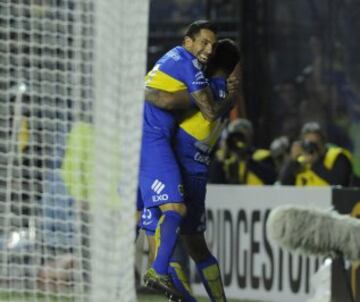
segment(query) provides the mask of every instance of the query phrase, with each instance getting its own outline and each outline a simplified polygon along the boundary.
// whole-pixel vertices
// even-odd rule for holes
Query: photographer
[[[319,124],[315,122],[304,123],[301,133],[301,140],[293,143],[290,153],[290,158],[284,166],[279,177],[280,183],[284,185],[309,186],[321,186],[334,185],[349,186],[352,175],[352,169],[351,154],[345,149],[339,147],[327,145],[325,135]]]
[[[273,184],[276,179],[275,167],[269,151],[262,149],[255,149],[253,145],[253,128],[251,122],[245,119],[237,119],[228,124],[227,132],[224,138],[222,147],[216,152],[216,156],[210,174],[210,181],[213,183],[239,184],[246,185],[260,185]]]

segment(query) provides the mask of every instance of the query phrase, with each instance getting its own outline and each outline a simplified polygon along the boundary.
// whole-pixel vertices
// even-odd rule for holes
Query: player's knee
[[[161,205],[160,208],[162,212],[169,211],[174,211],[178,213],[182,216],[184,217],[186,214],[187,209],[185,204],[181,203],[169,203],[167,204]]]

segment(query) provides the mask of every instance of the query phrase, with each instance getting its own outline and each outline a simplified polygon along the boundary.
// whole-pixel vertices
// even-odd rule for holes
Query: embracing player
[[[226,80],[239,60],[239,53],[235,44],[229,40],[221,40],[218,45],[215,56],[211,60],[208,66],[207,75],[212,77],[209,83],[218,105],[220,109],[214,118],[209,119],[197,106],[192,106],[178,114],[179,128],[174,136],[175,140],[172,146],[183,182],[183,187],[180,183],[178,189],[183,188],[183,202],[187,209],[187,213],[183,221],[181,229],[182,236],[190,256],[194,259],[203,282],[212,301],[226,301],[217,261],[211,254],[206,244],[204,236],[205,224],[205,197],[209,159],[211,150],[223,128],[225,121],[222,113],[227,111],[230,107],[230,103],[226,84]],[[177,102],[173,95],[162,93],[161,97],[153,93],[149,98],[159,106],[169,109],[178,109],[185,106],[189,107],[188,98],[182,95],[182,100]],[[148,237],[154,231],[156,222],[160,217],[159,226],[164,216],[159,208],[152,205],[144,210],[142,227],[148,231]],[[182,293],[186,301],[196,301],[178,277],[176,267],[173,263],[168,269],[176,286]],[[156,283],[157,273],[154,267],[148,271],[145,279],[152,287],[159,288]],[[160,248],[164,239],[161,233],[157,227],[157,236]],[[155,189],[161,189],[161,185],[155,183]],[[149,283],[148,275],[152,277]]]

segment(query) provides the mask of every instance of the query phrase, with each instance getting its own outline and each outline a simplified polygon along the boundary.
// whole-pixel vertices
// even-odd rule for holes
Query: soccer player
[[[226,301],[217,260],[211,254],[204,239],[205,223],[205,198],[208,168],[210,161],[210,153],[226,123],[226,116],[220,116],[214,121],[209,121],[204,118],[198,108],[194,106],[182,113],[178,114],[179,128],[175,136],[174,148],[184,182],[184,198],[187,209],[187,214],[184,219],[181,228],[182,237],[189,253],[196,263],[199,274],[212,301]],[[218,102],[222,102],[227,95],[226,80],[239,62],[239,50],[233,41],[226,39],[218,42],[215,54],[207,66],[207,75],[211,77],[210,86]],[[158,208],[144,208],[141,224],[142,228],[146,230],[150,248],[155,246],[153,234],[156,222],[161,214]],[[188,285],[184,280],[181,268],[172,260],[169,269],[169,273],[177,289],[182,293],[185,300],[191,302],[196,301],[189,291]],[[170,103],[165,106],[171,106],[176,109],[176,105]]]
[[[184,114],[180,120],[178,132],[175,141],[175,151],[183,172],[185,203],[187,207],[187,214],[185,218],[181,229],[182,239],[189,254],[196,264],[197,270],[211,300],[212,301],[226,301],[226,300],[217,259],[211,254],[206,243],[204,234],[206,226],[205,219],[205,201],[207,178],[211,152],[220,135],[226,124],[226,119],[223,113],[213,121],[207,121],[198,109],[194,108]],[[214,59],[207,67],[209,73],[212,77],[210,83],[217,95],[218,102],[221,104],[226,96],[227,92],[226,87],[226,80],[239,62],[240,56],[236,45],[230,40],[219,40]]]
[[[151,267],[144,276],[144,280],[147,285],[159,290],[176,299],[180,295],[173,286],[167,273],[170,259],[177,239],[178,230],[186,211],[182,189],[183,182],[179,166],[173,149],[171,140],[177,128],[175,114],[161,109],[146,101],[144,107],[144,115],[141,157],[140,161],[139,180],[140,192],[146,208],[159,207],[162,215],[157,226],[160,241],[154,261]],[[207,21],[197,21],[190,25],[185,35],[183,46],[174,47],[160,59],[146,77],[146,87],[152,88],[152,93],[159,96],[166,92],[186,91],[191,94],[193,101],[206,119],[213,120],[223,113],[232,103],[231,87],[228,87],[229,94],[220,105],[215,101],[202,69],[211,56],[217,39],[214,25]],[[150,99],[151,95],[147,94],[146,100]]]

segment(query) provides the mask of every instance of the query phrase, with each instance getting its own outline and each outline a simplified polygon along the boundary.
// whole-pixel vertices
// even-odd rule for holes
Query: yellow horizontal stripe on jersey
[[[148,87],[156,89],[170,92],[174,92],[187,89],[187,86],[182,82],[161,71],[162,70],[153,70],[148,73],[145,78],[145,85]]]
[[[186,132],[190,135],[198,140],[202,141],[208,138],[209,136],[212,132],[215,126],[215,123],[207,121],[202,115],[200,111],[198,111],[198,112],[187,118],[183,121],[181,122],[179,126]]]

